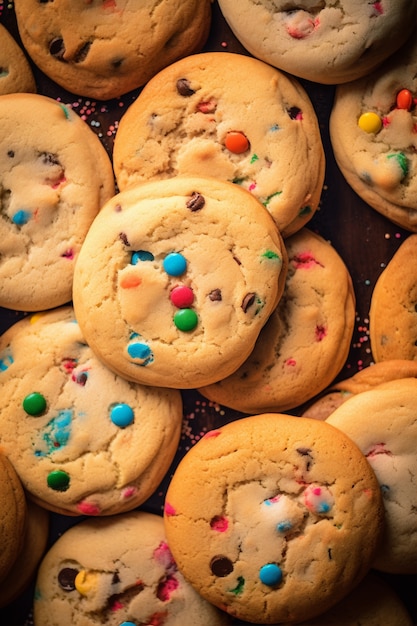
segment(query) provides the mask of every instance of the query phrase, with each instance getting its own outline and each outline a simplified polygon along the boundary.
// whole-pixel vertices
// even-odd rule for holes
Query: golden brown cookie
[[[77,318],[86,340],[102,361],[122,376],[141,383],[180,389],[210,384],[235,371],[250,353],[261,330],[282,294],[287,266],[285,246],[270,214],[250,193],[232,184],[212,178],[183,176],[140,184],[118,194],[105,205],[91,226],[80,253],[74,277],[73,300]]]
[[[204,597],[233,616],[258,623],[295,622],[313,618],[341,600],[368,572],[381,536],[383,517],[383,507],[379,486],[374,473],[362,452],[344,433],[325,422],[279,414],[263,414],[236,420],[208,433],[191,448],[180,463],[168,488],[165,507],[165,524],[168,542],[180,570]]]
[[[36,85],[32,70],[22,49],[6,28],[0,23],[0,95],[19,92],[36,92]]]
[[[330,120],[330,138],[337,163],[346,180],[356,193],[374,209],[396,224],[412,232],[417,231],[417,87],[417,30],[404,46],[375,72],[364,78],[337,88]],[[414,6],[414,27],[416,24],[416,3],[407,3],[409,7]]]
[[[211,20],[211,0],[182,0],[181,4],[173,0],[87,0],[42,0],[16,0],[15,8],[20,37],[27,52],[42,71],[59,85],[72,93],[103,100],[117,97],[142,85],[158,71],[179,58],[195,52],[202,47],[208,36]]]
[[[27,510],[25,497],[22,485],[15,469],[11,462],[4,453],[4,448],[2,444],[0,454],[0,581],[3,581],[9,574],[22,548],[25,530]]]
[[[369,316],[370,346],[374,360],[378,362],[395,359],[407,359],[417,361],[417,311],[416,307],[417,299],[417,234],[412,234],[401,244],[379,276],[372,293]]]
[[[158,73],[144,88],[122,117],[115,139],[113,158],[118,185],[121,190],[138,182],[181,175],[206,175],[229,181],[250,191],[270,212],[284,237],[298,230],[313,217],[320,199],[324,177],[325,159],[317,117],[310,99],[299,82],[259,60],[244,55],[222,52],[208,52],[187,57]]]

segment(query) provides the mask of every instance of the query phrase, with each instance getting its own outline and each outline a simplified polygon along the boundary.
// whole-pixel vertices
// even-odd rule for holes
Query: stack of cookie
[[[402,271],[413,254],[416,150],[415,1],[352,3],[304,2],[305,6],[245,0],[245,6],[228,1],[146,2],[139,7],[129,0],[19,1],[0,9],[0,166],[1,236],[0,436],[5,493],[5,525],[0,579],[8,583],[0,599],[0,621],[16,625],[103,624],[118,626],[269,624],[410,626],[417,617],[399,580],[413,585],[417,571],[415,383],[412,282]],[[395,227],[397,237],[385,236],[383,250],[375,235]],[[372,251],[360,241],[363,234],[376,245]],[[362,210],[369,225],[361,231]]]

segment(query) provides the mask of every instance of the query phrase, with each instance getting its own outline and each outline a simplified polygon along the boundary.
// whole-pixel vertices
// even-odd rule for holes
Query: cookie
[[[372,292],[369,315],[370,344],[373,358],[376,362],[397,359],[407,359],[417,361],[417,338],[416,323],[417,313],[416,309],[417,293],[416,277],[417,273],[417,234],[412,234],[401,244],[379,276]]]
[[[143,512],[133,512],[104,519],[91,519],[75,525],[58,538],[43,560],[38,573],[34,604],[34,619],[36,626],[59,626],[64,623],[76,626],[92,626],[104,624],[114,626],[141,624],[175,626],[182,623],[197,626],[224,626],[229,623],[227,617],[200,597],[186,581],[178,570],[166,541],[163,521],[160,516]]]
[[[22,546],[18,555],[7,575],[7,584],[0,585],[0,607],[4,607],[8,604],[15,600],[25,591],[26,591],[36,576],[38,566],[46,550],[48,537],[49,525],[49,514],[45,509],[28,500],[27,503],[27,510],[26,525],[24,533]]]
[[[334,383],[309,405],[303,410],[302,415],[305,417],[324,420],[344,402],[354,395],[370,390],[382,383],[404,378],[417,378],[417,362],[408,360],[394,359],[371,364],[371,365],[357,372],[351,377]]]
[[[313,217],[318,205],[324,178],[325,159],[317,117],[308,95],[297,81],[260,61],[244,55],[224,52],[208,52],[185,58],[158,73],[144,88],[122,117],[115,137],[113,159],[118,186],[122,190],[133,184],[157,178],[166,178],[178,175],[207,175],[230,181],[250,191],[269,210],[284,237],[298,230]]]
[[[337,88],[330,120],[330,138],[337,163],[346,181],[365,202],[392,222],[411,232],[417,232],[417,135],[416,131],[417,117],[417,37],[415,33],[404,47],[371,76]],[[414,25],[416,22],[416,9],[414,4]]]
[[[106,204],[95,219],[83,244],[74,274],[73,302],[77,318],[86,339],[99,358],[120,375],[139,383],[183,389],[212,383],[236,370],[249,354],[261,330],[282,294],[286,270],[286,249],[270,215],[250,193],[230,183],[204,177],[176,177],[167,180],[143,183],[119,193]]]
[[[168,543],[180,570],[202,596],[234,617],[257,623],[295,622],[313,618],[340,601],[367,573],[380,539],[383,519],[383,506],[378,482],[367,460],[358,448],[344,433],[324,422],[275,413],[241,418],[207,434],[190,449],[177,467],[167,491],[164,517]]]
[[[253,352],[241,367],[230,376],[208,387],[200,388],[200,393],[211,400],[242,412],[251,413],[270,411],[285,411],[296,407],[310,399],[329,385],[342,368],[348,355],[355,322],[355,297],[349,272],[336,250],[323,238],[305,228],[285,240],[288,257],[288,271],[284,292],[277,307],[260,333]]]
[[[12,94],[0,96],[0,138],[2,149],[0,156],[1,217],[0,222],[0,306],[25,311],[38,311],[62,305],[71,300],[74,265],[82,243],[91,223],[104,202],[114,194],[114,179],[111,162],[98,137],[71,108],[48,97],[35,94]]]
[[[156,489],[168,470],[176,451],[180,436],[182,417],[182,400],[179,391],[133,384],[117,376],[98,360],[86,343],[70,306],[29,317],[18,322],[0,338],[0,380],[2,388],[0,411],[0,439],[30,498],[48,510],[67,515],[107,515],[133,509],[146,500]]]
[[[4,453],[4,449],[1,445],[0,458],[0,582],[7,578],[22,548],[22,539],[25,529],[27,510],[25,497],[22,485],[19,479],[18,475],[10,461]]]
[[[203,46],[208,36],[211,22],[211,0],[186,0],[179,3],[174,0],[149,0],[138,3],[134,0],[63,0],[59,2],[31,0],[16,0],[15,7],[18,28],[24,47],[37,66],[50,78],[66,90],[87,97],[105,100],[118,97],[144,84],[162,68],[182,57],[197,51]]]
[[[13,37],[4,26],[0,23],[0,95],[19,92],[36,92],[36,86],[33,73],[28,61],[23,51]]]
[[[243,0],[238,4],[233,0],[219,0],[220,9],[236,37],[250,53],[268,63],[298,77],[324,84],[344,83],[369,74],[404,43],[415,25],[417,5],[414,0],[395,0],[360,2],[356,0],[345,1],[341,4],[326,0],[316,1],[289,2],[285,0]]]
[[[417,459],[416,450],[417,430],[416,407],[417,379],[398,380],[382,384],[374,389],[361,393],[345,402],[328,417],[327,422],[345,433],[359,446],[378,478],[385,508],[385,528],[383,540],[373,563],[374,568],[382,571],[399,574],[417,573],[417,526],[415,522],[415,513],[417,509]]]

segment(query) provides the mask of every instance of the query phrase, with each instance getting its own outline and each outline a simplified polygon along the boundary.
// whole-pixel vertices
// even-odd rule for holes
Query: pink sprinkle
[[[198,103],[197,108],[197,110],[205,114],[209,113],[213,113],[216,109],[217,108],[217,104],[215,100],[211,99],[207,101],[202,101]]]
[[[127,499],[133,496],[137,491],[136,487],[132,486],[129,486],[122,491],[122,497],[125,499]]]
[[[219,532],[223,532],[227,531],[228,527],[228,520],[224,517],[220,516],[216,516],[211,520],[210,525],[211,529],[212,529]]]
[[[67,374],[71,374],[76,366],[77,364],[77,360],[72,358],[66,358],[62,361],[62,365]]]
[[[285,364],[289,366],[295,366],[296,364],[296,360],[292,358],[290,358],[286,360]]]
[[[154,550],[153,555],[154,559],[168,571],[176,571],[176,565],[171,552],[168,545],[165,541],[162,541],[156,549]]]
[[[111,611],[115,612],[123,608],[124,605],[118,601],[117,600],[112,604],[111,609]]]
[[[383,10],[382,3],[378,1],[373,3],[373,6],[377,14],[382,15],[384,11]]]
[[[74,253],[73,249],[67,249],[61,256],[64,258],[68,258],[66,259],[72,260],[74,257]]]
[[[319,487],[317,487],[313,489],[313,494],[316,495],[320,495],[321,493],[321,488]]]
[[[318,325],[317,327],[316,325],[315,333],[316,341],[320,342],[321,341],[325,338],[327,334],[327,330],[324,326],[320,325]]]
[[[91,504],[85,501],[77,504],[77,508],[82,514],[87,515],[92,515],[90,516],[98,515],[100,514],[100,510],[99,506],[95,504]]]
[[[384,128],[388,127],[390,125],[391,121],[387,116],[384,116],[382,119],[382,123]]]
[[[227,42],[223,41],[222,43],[221,41],[221,45],[224,49],[225,48],[228,46]]]
[[[384,443],[377,443],[371,449],[365,456],[368,458],[372,458],[378,455],[385,454],[392,457],[392,453],[388,450],[385,448],[386,444]]]
[[[255,183],[251,183],[248,188],[250,190],[248,191],[253,191],[256,187],[256,183],[254,182]]]
[[[323,267],[323,265],[317,261],[311,253],[307,252],[302,252],[299,254],[294,256],[292,260],[293,265],[298,269],[309,269],[316,265]]]
[[[170,504],[167,501],[165,504],[164,511],[167,516],[169,516],[176,515],[176,511],[174,507]]]

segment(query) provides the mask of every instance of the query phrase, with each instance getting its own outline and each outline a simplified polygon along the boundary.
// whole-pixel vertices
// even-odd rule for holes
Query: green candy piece
[[[62,470],[54,470],[48,475],[47,480],[48,487],[56,491],[65,491],[69,488],[70,478],[69,474]]]
[[[25,397],[22,404],[24,409],[27,414],[34,416],[38,416],[45,412],[47,404],[45,397],[41,394],[37,392],[33,392]]]
[[[394,159],[397,163],[401,169],[404,178],[408,173],[409,169],[408,160],[405,154],[401,152],[387,155],[388,160],[389,159]]]
[[[198,317],[196,313],[193,309],[184,308],[178,311],[174,316],[173,320],[176,327],[180,330],[185,332],[193,330],[197,326],[198,322]]]

